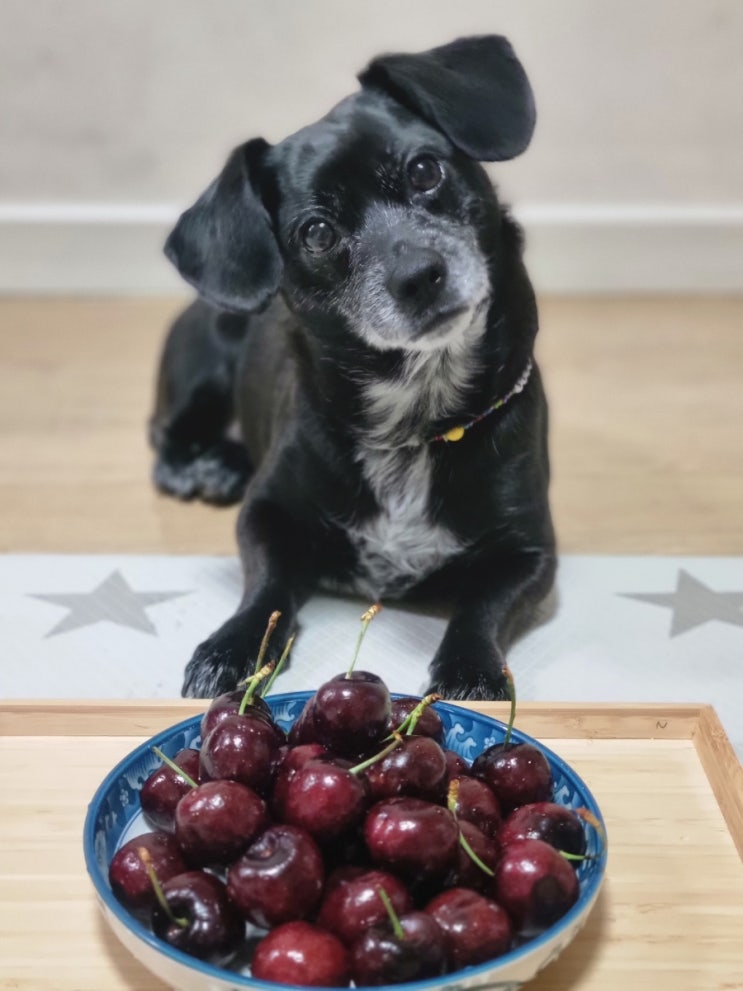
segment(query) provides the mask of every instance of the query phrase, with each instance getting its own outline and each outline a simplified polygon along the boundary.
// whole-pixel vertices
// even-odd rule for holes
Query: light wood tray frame
[[[703,705],[523,704],[519,708],[517,725],[567,759],[587,781],[605,814],[609,836],[607,880],[587,925],[567,951],[529,986],[537,991],[743,991],[743,770],[712,707]],[[87,804],[106,772],[138,743],[174,723],[204,710],[199,701],[23,701],[0,702],[0,989],[30,991],[163,991],[164,986],[139,965],[110,933],[99,910],[83,864],[81,833]],[[472,707],[503,720],[508,710],[503,703],[481,703]]]

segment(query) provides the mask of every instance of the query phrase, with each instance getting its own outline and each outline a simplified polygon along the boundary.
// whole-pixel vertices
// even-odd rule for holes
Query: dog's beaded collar
[[[455,442],[461,440],[467,431],[495,411],[501,408],[516,395],[522,392],[529,380],[533,367],[533,360],[530,358],[522,374],[510,391],[501,397],[485,410],[466,424],[455,426],[444,433],[428,439],[430,443],[442,441],[447,442]]]

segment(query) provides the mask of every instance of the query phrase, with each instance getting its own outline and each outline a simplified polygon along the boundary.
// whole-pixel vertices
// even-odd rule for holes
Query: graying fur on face
[[[410,352],[432,352],[455,343],[472,323],[475,312],[482,307],[489,293],[488,266],[471,227],[450,218],[433,216],[426,211],[375,204],[368,212],[352,246],[351,273],[338,300],[339,309],[347,319],[350,329],[369,345],[381,350],[402,348]],[[447,311],[461,311],[432,330],[422,333],[418,319],[392,296],[386,284],[389,270],[386,255],[399,241],[432,249],[440,254],[446,266],[445,306]]]

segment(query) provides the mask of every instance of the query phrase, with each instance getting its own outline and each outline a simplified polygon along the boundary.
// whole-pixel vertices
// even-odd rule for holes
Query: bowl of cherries
[[[578,774],[552,751],[514,728],[515,691],[508,725],[476,711],[438,699],[394,695],[377,675],[357,669],[353,665],[312,692],[271,694],[271,665],[261,667],[238,688],[205,704],[204,714],[176,724],[136,748],[107,774],[90,803],[84,829],[85,863],[106,920],[122,943],[154,974],[179,991],[234,991],[245,988],[406,986],[417,991],[487,989],[514,991],[554,960],[580,931],[598,896],[606,865],[606,836],[599,806]]]

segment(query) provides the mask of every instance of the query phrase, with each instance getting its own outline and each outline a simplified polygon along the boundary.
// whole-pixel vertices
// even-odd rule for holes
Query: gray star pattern
[[[156,628],[145,611],[147,607],[190,593],[185,591],[159,592],[135,592],[119,571],[115,570],[94,589],[87,593],[66,593],[32,594],[31,597],[66,608],[70,611],[45,635],[49,637],[103,621],[108,621],[152,635],[157,635]]]
[[[620,593],[624,597],[672,609],[670,637],[674,637],[712,620],[716,620],[743,627],[743,591],[718,592],[711,589],[683,569],[679,569],[675,591],[666,593]]]

